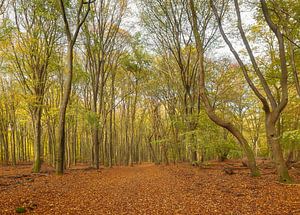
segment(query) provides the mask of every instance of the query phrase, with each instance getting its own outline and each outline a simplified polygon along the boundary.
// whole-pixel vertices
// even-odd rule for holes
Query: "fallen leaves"
[[[214,163],[209,169],[205,169],[184,164],[167,166],[143,165],[131,167],[116,167],[99,171],[82,167],[75,170],[68,170],[67,175],[57,176],[53,173],[40,175],[29,174],[31,167],[6,171],[0,179],[0,214],[13,214],[18,206],[26,209],[26,214],[296,214],[300,212],[300,186],[294,185],[283,185],[276,182],[276,175],[268,173],[259,178],[251,178],[246,168],[235,169],[235,175],[228,175],[223,172],[223,164]],[[291,172],[296,179],[300,180],[300,175],[296,172]]]

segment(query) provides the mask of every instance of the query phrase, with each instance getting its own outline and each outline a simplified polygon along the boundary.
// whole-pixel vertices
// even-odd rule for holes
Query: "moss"
[[[279,178],[279,182],[286,184],[293,184],[294,182],[292,178],[288,175],[284,175],[283,177],[282,174]]]
[[[260,177],[261,175],[259,170],[258,169],[254,171],[251,171],[251,176],[254,177]]]
[[[19,207],[17,208],[16,209],[16,213],[25,213],[26,211],[27,210],[23,207]]]
[[[40,161],[35,161],[33,167],[32,172],[35,173],[39,173],[40,171],[41,165]]]

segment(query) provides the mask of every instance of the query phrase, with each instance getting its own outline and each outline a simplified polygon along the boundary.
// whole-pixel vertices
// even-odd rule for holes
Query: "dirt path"
[[[23,175],[28,169],[17,172],[21,177],[9,176],[9,172],[0,178],[0,214],[13,214],[17,207],[25,207],[28,214],[158,214],[300,214],[300,185],[282,185],[275,182],[275,175],[267,172],[259,179],[249,178],[247,171],[240,171],[234,175],[225,175],[220,169],[202,169],[186,165],[168,166],[143,165],[132,167],[115,167],[111,169],[103,169],[99,171],[91,170],[77,170],[69,171],[65,176],[57,176],[53,174],[45,175]],[[8,175],[10,180],[8,184]],[[299,176],[294,175],[297,179]]]

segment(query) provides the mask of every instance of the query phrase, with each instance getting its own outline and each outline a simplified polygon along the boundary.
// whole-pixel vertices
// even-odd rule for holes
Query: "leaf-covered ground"
[[[98,171],[86,168],[82,166],[75,169],[68,170],[64,176],[56,176],[48,166],[41,174],[30,174],[30,166],[26,165],[15,168],[2,168],[0,178],[0,214],[14,214],[18,207],[25,208],[27,214],[139,214],[260,214],[282,215],[287,214],[300,214],[300,185],[284,185],[276,182],[276,176],[273,169],[264,169],[261,178],[250,178],[246,169],[238,167],[234,170],[236,174],[228,175],[222,171],[224,164],[216,164],[204,167],[195,167],[185,164],[165,166],[145,165],[130,167],[115,167],[111,169],[102,169]],[[292,169],[291,173],[298,182],[300,175],[298,171]]]

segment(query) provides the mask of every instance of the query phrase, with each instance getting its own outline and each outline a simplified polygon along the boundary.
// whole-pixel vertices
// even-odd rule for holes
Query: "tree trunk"
[[[9,162],[9,153],[7,139],[7,133],[3,132],[5,131],[3,129],[1,132],[1,139],[0,139],[3,143],[3,165],[7,166]]]
[[[15,111],[13,106],[11,118],[11,155],[12,165],[15,166],[16,164],[16,128],[17,130],[15,115]]]
[[[60,108],[59,117],[58,139],[57,155],[56,162],[56,173],[59,174],[63,174],[64,172],[65,152],[65,124],[66,112],[68,104],[71,91],[72,78],[73,72],[73,46],[72,42],[68,44],[68,46],[66,67],[67,71],[67,75],[64,89],[63,96]]]
[[[197,157],[197,148],[195,134],[193,134],[195,133],[191,134],[191,144],[192,144],[191,148],[192,146],[191,151],[191,159],[192,163],[197,162],[198,158]],[[193,131],[195,131],[194,127],[192,130]]]
[[[98,71],[95,82],[95,86],[93,86],[93,94],[92,99],[93,97],[92,106],[92,112],[94,113],[94,117],[96,117],[96,119],[93,125],[92,132],[92,142],[93,146],[92,155],[92,167],[99,169],[99,127],[98,114],[97,107],[98,93],[99,85],[98,87],[99,79],[99,71]],[[101,102],[102,102],[102,91],[101,89],[100,101]],[[101,107],[102,107],[101,103],[99,109],[99,110],[101,114]]]
[[[94,125],[93,131],[92,136],[93,134],[93,154],[92,158],[93,156],[92,166],[97,169],[99,169],[99,138],[98,131],[99,133],[98,125]]]
[[[78,140],[77,131],[77,118],[76,116],[75,122],[74,129],[73,127],[72,143],[72,164],[75,165],[76,165],[76,156],[77,152],[76,148]]]
[[[282,149],[280,143],[280,138],[278,134],[278,132],[276,128],[276,120],[273,114],[266,114],[266,130],[267,140],[268,144],[272,151],[273,158],[275,162],[278,176],[280,182],[289,183],[293,181],[289,175],[287,166],[285,161],[283,155]]]
[[[42,130],[41,125],[41,115],[42,111],[41,107],[37,107],[34,112],[33,118],[34,130],[34,162],[32,171],[35,173],[36,173],[40,172],[41,166],[41,134]]]
[[[112,167],[113,157],[113,147],[114,135],[113,122],[114,118],[115,102],[115,72],[113,72],[112,77],[111,87],[111,91],[110,112],[109,132],[109,166],[110,167]]]

